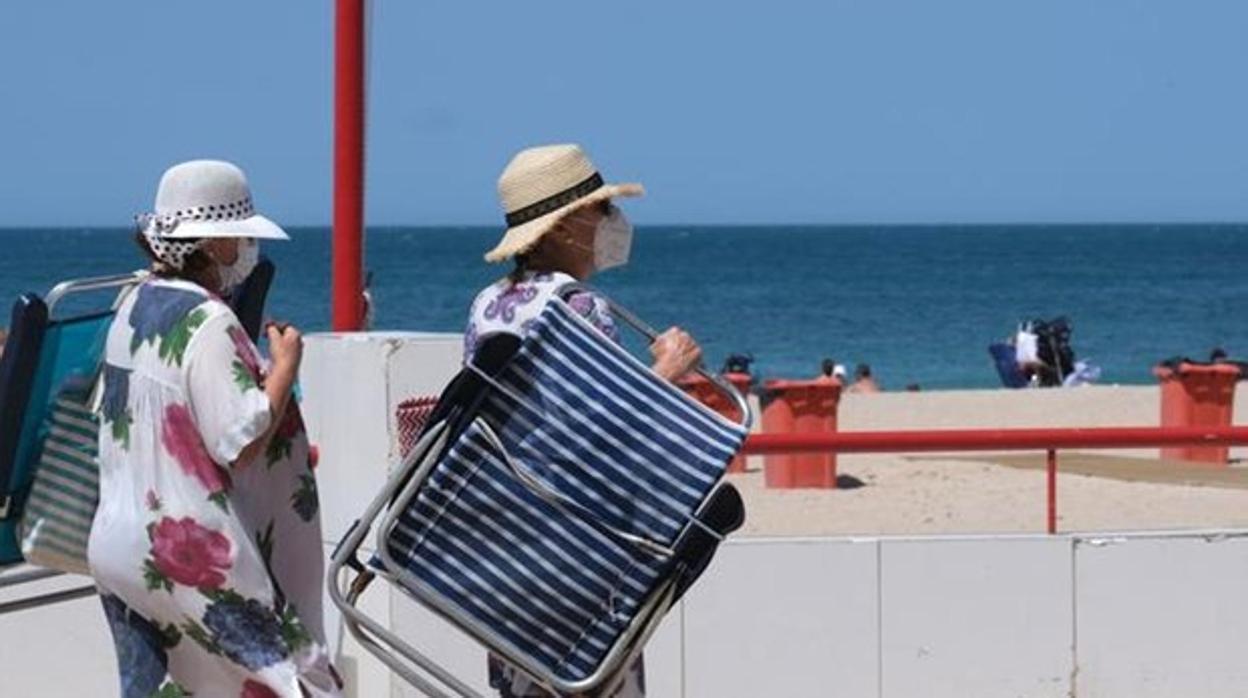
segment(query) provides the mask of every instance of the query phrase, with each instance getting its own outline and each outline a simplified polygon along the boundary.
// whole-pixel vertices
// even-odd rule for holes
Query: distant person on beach
[[[300,331],[289,325],[271,325],[266,329],[272,360],[266,363],[223,297],[246,279],[258,260],[258,239],[287,240],[285,231],[256,212],[243,171],[227,162],[200,160],[173,166],[161,177],[153,213],[140,216],[136,240],[151,264],[152,275],[125,297],[109,327],[104,361],[99,451],[99,504],[90,533],[87,557],[117,649],[122,696],[265,696],[287,698],[341,696],[342,684],[330,661],[322,620],[324,561],[316,484],[306,431],[291,392],[303,356]]]
[[[883,392],[877,381],[873,378],[871,369],[869,365],[861,362],[856,368],[854,382],[848,387],[847,392],[865,394],[870,394]]]
[[[1224,349],[1219,347],[1212,350],[1210,356],[1210,363],[1220,365],[1231,365],[1237,367],[1240,371],[1240,381],[1248,380],[1248,362],[1241,360],[1234,360],[1229,358],[1229,353]]]
[[[847,377],[847,372],[844,366],[838,363],[832,358],[824,358],[821,363],[821,375],[825,377],[835,378],[843,381]]]
[[[613,198],[642,196],[643,190],[639,184],[607,184],[581,148],[575,145],[553,145],[526,149],[514,156],[499,178],[498,187],[508,227],[501,241],[485,255],[486,262],[514,261],[514,267],[508,275],[481,291],[471,305],[464,341],[464,363],[471,361],[481,342],[498,332],[521,336],[560,287],[628,262],[633,228]],[[701,348],[687,332],[674,326],[661,334],[650,346],[655,373],[671,381],[681,378],[701,362]],[[551,695],[531,681],[525,673],[493,655],[488,660],[489,682],[502,698],[539,698]],[[618,342],[619,331],[604,300],[590,293],[576,293],[568,299],[569,305],[606,336]],[[613,696],[620,698],[644,697],[644,667],[639,658]]]

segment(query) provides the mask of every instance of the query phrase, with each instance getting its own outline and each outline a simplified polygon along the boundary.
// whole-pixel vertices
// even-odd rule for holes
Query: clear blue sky
[[[769,1],[649,0],[627,3],[374,0],[367,214],[373,224],[495,223],[494,180],[512,151],[528,144],[572,140],[585,144],[609,178],[643,180],[651,194],[631,210],[645,222],[1248,221],[1248,40],[1248,4],[1238,0],[1185,2],[948,0]],[[323,224],[330,219],[332,1],[324,0],[177,2],[37,1],[0,3],[0,225],[121,224],[149,204],[160,171],[174,161],[201,156],[232,158],[248,169],[262,207],[284,223]]]

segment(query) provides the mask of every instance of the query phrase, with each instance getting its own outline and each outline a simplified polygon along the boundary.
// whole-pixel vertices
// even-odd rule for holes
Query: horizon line
[[[971,222],[966,221],[908,222],[873,221],[869,222],[770,222],[760,221],[738,222],[657,222],[635,223],[637,228],[678,227],[705,228],[709,227],[724,228],[765,227],[788,228],[927,228],[950,227],[980,228],[993,227],[1076,227],[1091,226],[1124,227],[1175,226],[1248,226],[1248,219],[1242,220],[1167,220],[1137,221],[1109,220],[997,221]],[[127,230],[133,227],[129,225],[86,223],[44,224],[0,224],[0,232],[40,230],[96,229]],[[364,223],[364,229],[406,228],[411,229],[463,228],[502,229],[502,223]],[[332,223],[285,223],[280,225],[290,229],[332,228]]]

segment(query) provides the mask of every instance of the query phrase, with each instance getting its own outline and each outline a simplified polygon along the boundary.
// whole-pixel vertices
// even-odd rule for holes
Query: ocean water
[[[868,363],[888,390],[918,382],[924,389],[999,386],[985,347],[1010,334],[1020,319],[1066,314],[1073,321],[1075,354],[1104,368],[1103,383],[1149,383],[1153,363],[1176,354],[1204,358],[1213,346],[1222,346],[1238,357],[1248,356],[1248,225],[1162,225],[1158,226],[1079,226],[771,227],[651,226],[638,229],[630,265],[595,277],[594,284],[656,326],[682,325],[703,344],[708,362],[717,367],[730,352],[754,355],[756,376],[807,377],[815,374],[823,356],[845,364]],[[373,272],[378,328],[459,332],[472,296],[507,269],[480,261],[500,233],[496,228],[370,228],[365,263]],[[125,271],[142,263],[128,231],[119,229],[0,230],[0,296],[11,299],[26,289],[42,292],[61,279]],[[310,331],[326,329],[329,321],[330,234],[326,228],[291,228],[294,243],[266,244],[263,249],[279,266],[269,311]]]

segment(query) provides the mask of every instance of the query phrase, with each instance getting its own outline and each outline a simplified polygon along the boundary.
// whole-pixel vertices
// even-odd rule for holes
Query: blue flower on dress
[[[301,520],[310,523],[319,511],[319,498],[315,477],[309,474],[299,475],[300,485],[291,498],[292,507]]]
[[[253,671],[278,663],[289,655],[289,649],[283,634],[281,620],[271,608],[253,599],[246,599],[234,593],[225,593],[218,596],[216,601],[210,604],[203,618],[204,624],[212,634],[212,638],[217,648],[233,661]]]
[[[208,317],[207,311],[199,307],[207,298],[203,293],[145,282],[140,288],[134,307],[130,308],[130,326],[135,328],[135,336],[130,339],[130,352],[133,356],[146,341],[160,347],[160,357],[171,365],[181,366],[183,356],[194,332]]]
[[[121,691],[122,698],[147,698],[159,689],[167,674],[167,655],[165,647],[170,642],[161,632],[145,619],[130,611],[124,603],[115,596],[104,594],[101,599],[114,641],[120,671]]]
[[[102,403],[103,422],[109,425],[112,438],[124,448],[128,450],[130,440],[129,433],[132,420],[128,407],[128,399],[130,371],[105,362],[103,370],[104,388]]]
[[[130,314],[129,323],[134,330],[130,351],[135,352],[144,342],[153,342],[169,334],[189,313],[206,300],[204,295],[188,290],[150,283],[145,283],[138,289],[136,300]]]
[[[131,371],[105,362],[103,370],[104,388],[102,400],[102,415],[107,422],[115,422],[126,415],[128,403],[129,382]]]

